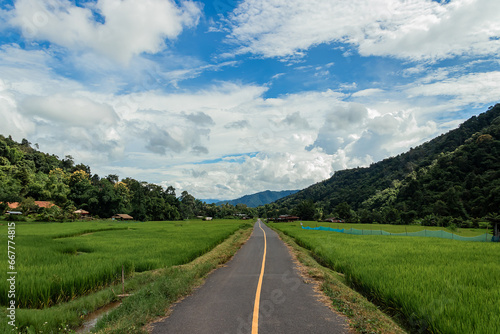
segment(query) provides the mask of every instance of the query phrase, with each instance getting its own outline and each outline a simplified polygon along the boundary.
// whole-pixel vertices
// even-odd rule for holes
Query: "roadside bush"
[[[453,219],[452,217],[448,216],[438,217],[438,226],[443,227],[448,227],[451,223]]]
[[[438,218],[434,215],[427,215],[422,219],[421,224],[423,226],[438,226]]]
[[[14,215],[10,214],[5,216],[7,221],[20,222],[26,222],[27,220],[27,218],[25,216],[21,215]]]

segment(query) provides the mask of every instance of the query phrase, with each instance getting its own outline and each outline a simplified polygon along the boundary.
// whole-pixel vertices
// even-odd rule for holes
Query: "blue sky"
[[[0,1],[0,133],[39,144],[40,150],[61,156],[71,155],[101,176],[116,174],[188,191],[198,198],[229,199],[264,190],[301,189],[331,176],[335,171],[369,164],[403,152],[455,127],[466,119],[483,111],[500,100],[500,2],[493,0],[430,1],[426,0],[257,0],[235,1],[109,0],[79,1],[57,0]]]

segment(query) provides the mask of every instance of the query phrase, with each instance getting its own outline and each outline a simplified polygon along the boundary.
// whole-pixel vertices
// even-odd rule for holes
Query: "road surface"
[[[298,273],[287,249],[276,233],[262,223],[258,221],[250,238],[226,266],[218,269],[209,276],[203,286],[174,307],[170,316],[160,322],[153,324],[152,334],[177,333],[234,334],[315,333],[348,333],[346,319],[334,313],[326,306],[319,302],[311,284],[306,284]]]

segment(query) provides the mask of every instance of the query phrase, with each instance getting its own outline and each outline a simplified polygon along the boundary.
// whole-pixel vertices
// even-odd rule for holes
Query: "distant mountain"
[[[260,192],[255,194],[247,195],[237,199],[217,202],[216,204],[219,205],[226,204],[230,204],[235,206],[238,204],[244,204],[250,207],[256,207],[274,202],[275,201],[284,197],[294,194],[300,190],[271,191],[267,190],[267,191]]]
[[[200,201],[207,203],[205,204],[210,204],[217,203],[222,201],[224,200],[216,199],[200,199]]]
[[[287,197],[276,201],[277,208],[296,210],[306,203],[312,203],[326,215],[340,210],[339,204],[349,207],[356,212],[358,218],[364,215],[371,215],[375,221],[383,221],[382,215],[392,215],[394,219],[409,223],[413,218],[435,215],[443,217],[472,218],[498,213],[500,205],[500,132],[500,103],[478,116],[474,116],[453,130],[404,153],[373,164],[369,167],[349,169],[336,172],[331,178],[318,183]]]

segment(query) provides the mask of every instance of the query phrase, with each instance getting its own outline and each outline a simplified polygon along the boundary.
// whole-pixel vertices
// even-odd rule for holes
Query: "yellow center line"
[[[253,315],[252,326],[252,330],[251,334],[258,334],[258,324],[259,312],[260,298],[263,278],[265,267],[265,261],[266,257],[267,245],[266,234],[264,230],[261,226],[261,223],[259,219],[259,226],[262,231],[263,231],[264,235],[264,251],[261,271],[258,283],[255,299]]]

